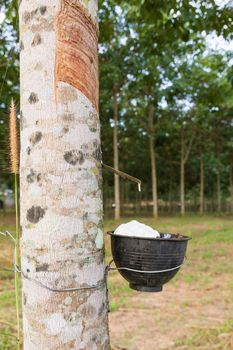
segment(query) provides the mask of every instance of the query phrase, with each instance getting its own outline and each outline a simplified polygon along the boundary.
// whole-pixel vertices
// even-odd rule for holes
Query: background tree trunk
[[[168,212],[171,213],[172,213],[172,178],[170,175],[169,182],[169,188],[168,203]]]
[[[231,162],[229,177],[230,189],[230,203],[231,213],[233,213],[233,166]]]
[[[121,191],[120,189],[120,194],[121,210],[120,208],[121,215],[124,215],[124,207],[126,191],[126,181],[124,180],[125,181],[121,181],[121,187],[120,185]],[[125,145],[123,142],[122,149],[122,171],[125,172],[126,172],[126,150]]]
[[[113,136],[114,156],[114,168],[118,170],[119,168],[119,163],[118,142],[118,109],[117,92],[115,87],[113,92],[114,102],[114,123]],[[115,220],[119,220],[120,218],[120,182],[119,175],[114,174],[114,187],[115,207],[115,211],[114,209],[115,216]]]
[[[193,133],[191,136],[187,145],[185,145],[184,132],[183,127],[181,130],[181,151],[180,170],[180,193],[181,211],[181,215],[184,215],[185,213],[185,165],[189,157],[193,142],[195,134]]]
[[[180,182],[181,180],[180,187],[180,193],[181,209],[181,214],[184,215],[185,213],[185,164],[183,159],[181,159],[180,168]]]
[[[107,299],[103,250],[104,243],[102,221],[102,174],[101,170],[100,129],[98,110],[98,68],[97,45],[98,40],[97,9],[97,1],[85,1],[71,0],[60,0],[40,1],[27,0],[20,3],[21,61],[21,117],[21,213],[22,235],[21,247],[23,280],[23,302],[24,350],[110,349],[108,331]],[[48,287],[59,290],[70,288],[88,288],[73,292],[54,292],[38,285],[33,280],[39,281]]]
[[[203,214],[204,212],[204,162],[203,157],[201,154],[200,165],[200,214]]]
[[[154,111],[154,107],[151,103],[149,106],[148,117],[148,125],[149,145],[149,149],[151,161],[151,166],[152,186],[152,190],[153,210],[153,217],[156,218],[158,217],[158,205],[157,184],[157,175],[156,162],[156,158],[154,146],[154,127],[153,123]]]
[[[221,177],[220,170],[219,157],[217,160],[217,172],[216,176],[217,184],[216,182],[217,190],[217,211],[220,212],[221,212],[222,207],[221,198]]]
[[[180,197],[181,211],[181,215],[184,215],[185,213],[185,167],[184,152],[185,154],[184,145],[184,140],[183,131],[182,129],[181,136],[181,153],[180,170]]]

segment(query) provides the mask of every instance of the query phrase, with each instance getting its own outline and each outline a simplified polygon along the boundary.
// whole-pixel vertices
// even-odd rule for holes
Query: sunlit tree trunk
[[[100,138],[100,127],[98,111],[98,68],[97,45],[98,40],[97,1],[61,0],[24,0],[20,2],[21,62],[21,213],[22,235],[21,247],[23,279],[23,304],[24,350],[66,350],[70,349],[85,350],[99,349],[110,350],[108,331],[107,305],[103,248],[104,243],[102,221],[102,184]],[[88,288],[73,292],[61,290],[68,288]],[[51,291],[34,282],[38,281],[47,287],[61,291]]]
[[[115,87],[113,92],[114,102],[114,126],[113,133],[114,163],[114,168],[118,170],[119,168],[119,162],[118,141],[118,107],[117,92]],[[119,175],[114,174],[114,188],[115,208],[115,220],[119,220],[120,218],[120,182]]]
[[[201,154],[200,165],[200,214],[203,214],[204,212],[204,162],[203,157]]]
[[[158,217],[158,205],[157,184],[157,175],[156,160],[156,156],[154,146],[154,127],[153,123],[154,115],[154,107],[151,103],[149,106],[148,117],[148,124],[149,144],[149,149],[151,162],[151,166],[152,186],[152,191],[153,211],[153,217],[156,218]]]

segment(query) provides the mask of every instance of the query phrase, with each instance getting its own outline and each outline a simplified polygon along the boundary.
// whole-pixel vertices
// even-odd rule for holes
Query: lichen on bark
[[[98,112],[98,73],[97,50],[98,26],[96,19],[96,0],[90,0],[86,5],[80,0],[26,0],[20,4],[20,29],[23,46],[21,53],[21,107],[23,118],[21,133],[21,220],[23,236],[21,244],[22,258],[22,269],[27,279],[23,279],[24,350],[71,350],[109,350],[108,322],[106,289],[105,280],[105,266],[103,260],[102,185],[100,138],[100,126]],[[73,292],[52,292],[33,283],[32,278],[52,288],[61,289],[102,285],[97,288]]]

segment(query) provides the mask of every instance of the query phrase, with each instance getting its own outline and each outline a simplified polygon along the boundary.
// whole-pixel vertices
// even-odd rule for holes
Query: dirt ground
[[[110,326],[112,343],[120,346],[129,350],[136,350],[189,349],[188,345],[177,346],[177,341],[191,336],[194,331],[219,327],[228,319],[232,316],[232,303],[228,304],[228,299],[233,297],[228,291],[220,291],[222,283],[231,283],[232,279],[230,276],[222,281],[222,278],[216,278],[205,290],[201,290],[196,286],[189,286],[182,282],[176,285],[167,285],[162,293],[151,294],[143,293],[138,293],[131,298],[130,303],[130,308],[122,308],[110,314]],[[231,349],[233,349],[233,334],[227,334],[223,333],[222,336],[231,338],[232,345]],[[211,350],[211,347],[205,348]]]

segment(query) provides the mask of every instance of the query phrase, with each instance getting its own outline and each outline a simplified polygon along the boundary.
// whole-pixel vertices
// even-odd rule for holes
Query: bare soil
[[[216,277],[205,289],[201,288],[197,285],[191,285],[181,282],[174,285],[171,284],[164,287],[164,291],[160,293],[143,293],[135,292],[135,294],[130,300],[130,307],[122,308],[110,314],[110,326],[112,343],[129,350],[149,350],[187,349],[183,347],[176,346],[178,340],[184,339],[192,335],[193,331],[206,328],[208,329],[221,326],[224,322],[232,316],[232,301],[230,304],[228,299],[232,299],[232,291],[224,290],[224,286],[232,282],[232,276],[224,276],[224,280],[220,277]]]

